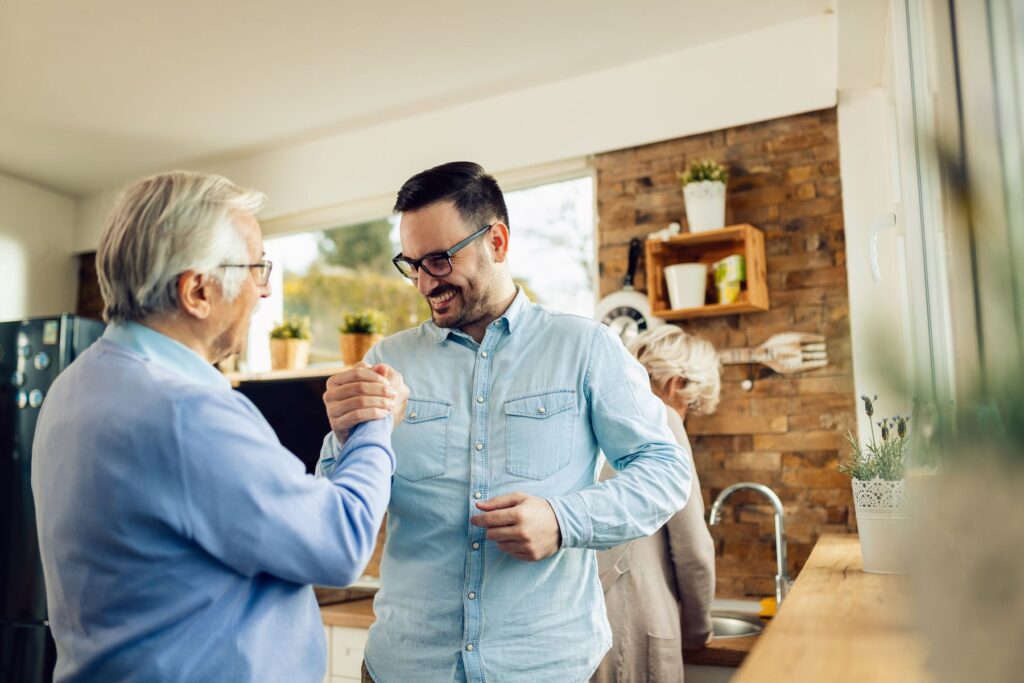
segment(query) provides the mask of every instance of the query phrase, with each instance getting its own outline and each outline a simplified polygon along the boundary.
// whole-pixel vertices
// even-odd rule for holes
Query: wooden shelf
[[[326,364],[312,366],[299,370],[280,370],[257,373],[242,373],[238,372],[224,373],[232,385],[236,387],[243,383],[258,382],[269,382],[311,379],[325,379],[347,368],[345,364]]]
[[[668,320],[678,320],[765,311],[769,310],[764,239],[763,232],[748,223],[711,231],[681,234],[666,240],[648,240],[645,246],[648,296],[653,315]],[[706,263],[709,267],[705,306],[682,309],[670,309],[663,268],[680,263]],[[717,294],[710,269],[711,264],[734,253],[745,257],[747,281],[743,283],[739,301],[722,305],[716,302]]]

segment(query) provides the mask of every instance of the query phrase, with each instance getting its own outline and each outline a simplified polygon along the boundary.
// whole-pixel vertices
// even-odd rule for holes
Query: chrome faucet
[[[716,498],[711,508],[709,518],[709,524],[714,525],[718,524],[722,507],[727,498],[737,491],[747,489],[757,491],[769,499],[775,509],[774,516],[777,571],[775,578],[776,590],[776,606],[779,606],[788,593],[794,581],[788,576],[786,543],[784,525],[784,511],[782,503],[778,496],[768,487],[761,484],[750,482],[742,482],[730,486],[723,490]]]

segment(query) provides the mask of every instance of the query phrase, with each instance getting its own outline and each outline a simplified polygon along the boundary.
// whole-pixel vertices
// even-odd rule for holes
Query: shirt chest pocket
[[[409,399],[404,421],[395,430],[392,437],[396,460],[396,475],[411,482],[444,475],[446,471],[448,448],[451,404],[446,401],[422,399]]]
[[[506,472],[514,476],[538,480],[552,476],[571,462],[577,412],[575,390],[564,389],[542,392],[509,400],[504,405],[506,434]]]

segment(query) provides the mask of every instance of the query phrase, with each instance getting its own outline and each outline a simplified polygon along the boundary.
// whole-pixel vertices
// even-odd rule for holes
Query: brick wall
[[[727,224],[750,223],[765,231],[770,305],[767,312],[681,322],[683,329],[706,337],[719,348],[757,345],[775,333],[790,330],[822,333],[827,336],[829,367],[783,377],[761,366],[727,366],[723,373],[721,405],[712,417],[691,416],[687,423],[706,506],[726,486],[743,480],[766,484],[782,497],[786,513],[790,571],[795,577],[820,533],[853,531],[855,526],[849,480],[835,472],[847,429],[854,429],[855,417],[836,114],[830,109],[597,155],[600,293],[604,295],[621,287],[630,238],[660,229],[675,219],[686,229],[683,199],[676,173],[693,160],[708,158],[729,165]],[[733,597],[773,594],[775,569],[771,507],[753,493],[732,496],[722,525],[712,528],[718,551],[718,596]],[[739,385],[749,377],[755,381],[749,393]],[[640,273],[638,288],[646,281]]]

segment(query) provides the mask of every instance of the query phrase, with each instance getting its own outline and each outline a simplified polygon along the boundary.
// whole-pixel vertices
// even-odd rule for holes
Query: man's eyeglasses
[[[437,278],[449,275],[452,271],[451,257],[487,232],[494,224],[489,224],[484,226],[446,251],[429,254],[420,259],[410,259],[399,253],[392,261],[402,275],[410,279],[415,279],[417,271],[422,270],[431,276]]]
[[[222,264],[218,267],[225,268],[243,268],[256,269],[254,276],[256,283],[259,287],[264,287],[268,284],[273,265],[271,261],[264,259],[258,263],[252,264]]]

